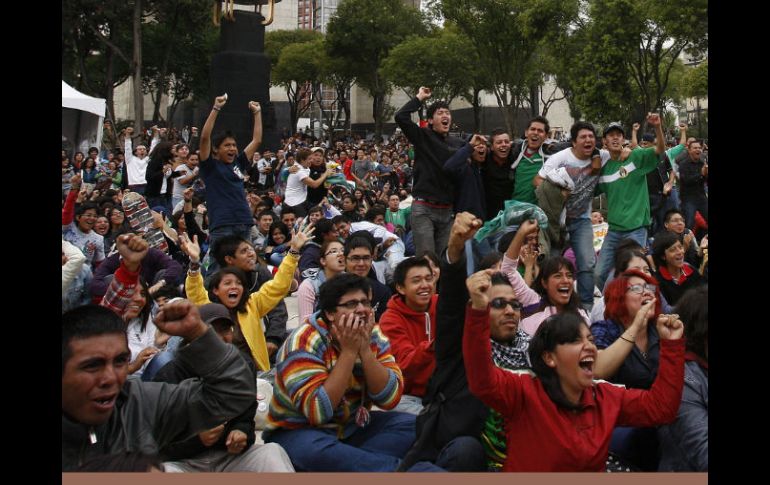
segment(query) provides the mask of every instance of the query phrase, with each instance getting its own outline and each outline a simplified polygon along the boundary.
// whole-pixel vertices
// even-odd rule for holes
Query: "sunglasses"
[[[508,300],[499,296],[498,298],[491,299],[490,303],[490,307],[498,310],[505,309],[509,304],[514,311],[519,310],[524,306],[517,300],[515,299]]]

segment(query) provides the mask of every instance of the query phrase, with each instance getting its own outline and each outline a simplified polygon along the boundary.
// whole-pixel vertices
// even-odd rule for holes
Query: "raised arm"
[[[630,143],[629,148],[633,150],[635,148],[638,146],[638,141],[637,134],[640,127],[639,123],[633,123],[632,128],[631,140]]]
[[[250,143],[245,147],[244,152],[248,160],[252,160],[254,154],[262,141],[263,135],[263,130],[261,112],[261,107],[259,103],[255,101],[250,101],[248,104],[249,109],[254,117],[253,135]]]
[[[659,114],[655,113],[649,113],[647,117],[647,122],[651,125],[655,127],[656,139],[655,153],[659,155],[665,152],[665,136],[663,132],[662,125],[662,121]]]
[[[200,140],[199,155],[199,159],[202,164],[205,161],[210,157],[211,151],[211,136],[216,119],[221,108],[226,104],[227,96],[223,95],[215,98],[213,107],[202,129]]]
[[[418,125],[412,121],[411,117],[412,113],[418,111],[423,101],[424,101],[430,97],[432,93],[430,88],[424,87],[420,87],[417,96],[408,102],[395,114],[394,118],[396,123],[404,133],[407,138],[414,143],[420,136],[420,129]]]
[[[621,334],[621,338],[616,339],[613,343],[608,346],[597,337],[596,344],[599,351],[595,362],[593,371],[596,378],[601,379],[608,379],[615,375],[618,370],[630,353],[635,345],[635,339],[642,332],[647,332],[648,319],[654,314],[656,300],[654,297],[651,301],[645,304],[638,310],[630,327]]]

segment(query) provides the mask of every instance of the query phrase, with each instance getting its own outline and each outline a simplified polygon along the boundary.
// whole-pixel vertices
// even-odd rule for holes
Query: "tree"
[[[290,109],[290,120],[292,132],[296,131],[298,119],[310,108],[312,93],[311,89],[313,84],[318,82],[319,77],[318,66],[315,60],[316,53],[321,46],[320,41],[314,41],[287,45],[281,51],[278,62],[272,73],[273,83],[285,87]]]
[[[684,0],[671,4],[662,0],[591,0],[586,3],[586,20],[577,24],[569,36],[574,43],[569,51],[568,64],[558,78],[560,83],[567,81],[571,97],[589,119],[596,121],[628,120],[643,120],[647,112],[660,110],[677,96],[676,89],[672,89],[671,80],[680,63],[679,56],[686,49],[695,53],[703,52],[708,43],[707,0]]]
[[[326,126],[325,130],[329,141],[333,140],[334,129],[339,127],[344,115],[345,122],[349,123],[351,117],[349,101],[349,93],[355,78],[347,67],[344,59],[332,57],[327,52],[327,45],[324,40],[321,48],[317,49],[315,60],[317,64],[319,82],[315,86],[314,99],[317,103],[321,113],[322,125]],[[333,100],[329,101],[324,100],[320,92],[322,85],[334,90],[335,95]]]
[[[211,22],[210,2],[206,0],[168,0],[157,4],[157,9],[152,12],[152,20],[145,25],[145,57],[144,62],[143,91],[150,94],[154,105],[152,120],[156,123],[163,118],[160,112],[160,105],[163,94],[173,96],[173,100],[168,110],[171,118],[177,106],[191,95],[207,95],[210,63],[218,35],[218,31]]]
[[[481,68],[486,72],[509,131],[517,134],[516,111],[527,102],[531,104],[533,86],[539,85],[542,75],[536,55],[540,46],[547,42],[552,36],[566,28],[577,14],[579,0],[444,0],[441,4],[441,12],[448,23],[456,25],[472,44],[479,58]]]
[[[386,97],[391,90],[392,80],[387,78],[380,68],[392,49],[410,35],[422,35],[428,32],[421,13],[412,7],[405,6],[401,0],[347,0],[338,6],[336,16],[331,19],[327,28],[328,53],[333,57],[345,60],[349,69],[348,74],[355,78],[358,85],[364,89],[373,99],[372,113],[375,123],[375,136],[380,138],[385,117]]]
[[[275,69],[279,61],[280,55],[283,49],[289,45],[310,42],[323,38],[323,34],[313,30],[298,29],[294,30],[278,30],[266,33],[265,38],[265,43],[264,52],[270,59],[271,65],[271,69]]]

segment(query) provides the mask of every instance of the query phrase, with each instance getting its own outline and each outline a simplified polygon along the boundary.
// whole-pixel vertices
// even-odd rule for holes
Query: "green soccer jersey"
[[[621,161],[610,159],[602,168],[597,188],[598,193],[603,192],[607,193],[609,231],[631,231],[650,224],[650,212],[649,197],[646,178],[646,174],[654,170],[658,163],[658,156],[654,147],[632,150],[627,160]]]
[[[396,212],[392,212],[389,208],[386,210],[385,221],[387,223],[392,223],[396,226],[401,226],[406,228],[411,215],[411,206],[404,209],[400,209]]]
[[[537,205],[537,199],[535,193],[535,188],[532,184],[533,179],[543,165],[543,159],[539,152],[535,152],[531,158],[522,155],[520,162],[515,170],[515,184],[512,199],[518,201]]]

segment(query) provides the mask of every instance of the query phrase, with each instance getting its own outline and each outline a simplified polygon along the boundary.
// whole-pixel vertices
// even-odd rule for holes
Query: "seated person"
[[[404,376],[404,393],[399,404],[394,410],[418,415],[422,408],[422,401],[428,381],[436,365],[434,348],[437,296],[435,291],[434,276],[428,259],[411,257],[404,260],[395,268],[394,279],[397,294],[392,296],[379,322],[381,329],[390,341],[393,354]]]
[[[136,379],[127,379],[130,358],[124,321],[110,309],[89,305],[72,310],[62,315],[62,471],[73,471],[81,464],[100,456],[125,452],[139,452],[154,455],[171,443],[218,425],[241,414],[255,401],[256,381],[249,378],[247,365],[236,349],[223,343],[200,318],[197,308],[188,300],[167,303],[156,317],[155,323],[163,332],[184,338],[177,354],[179,361],[195,379],[187,379],[177,385],[143,382]]]
[[[201,432],[185,440],[173,443],[161,450],[165,472],[290,472],[294,471],[290,461],[284,450],[279,445],[271,444],[255,445],[255,424],[254,419],[257,409],[257,401],[253,400],[250,406],[240,415],[210,429]],[[235,323],[232,319],[227,308],[220,304],[212,303],[201,306],[199,310],[201,319],[213,328],[219,338],[226,344],[232,344]],[[187,379],[195,377],[179,360],[172,360],[158,372],[153,381],[178,384]],[[242,357],[248,366],[248,377],[256,381],[256,368],[250,356],[242,353]]]
[[[347,471],[378,472],[395,471],[414,440],[415,416],[397,412],[370,411],[373,404],[384,410],[394,409],[403,391],[403,376],[390,351],[389,343],[375,324],[371,296],[371,287],[367,279],[353,274],[340,274],[325,282],[320,288],[320,309],[294,331],[279,351],[274,389],[269,411],[267,428],[263,435],[265,442],[278,443],[287,451],[297,471],[338,472]]]

